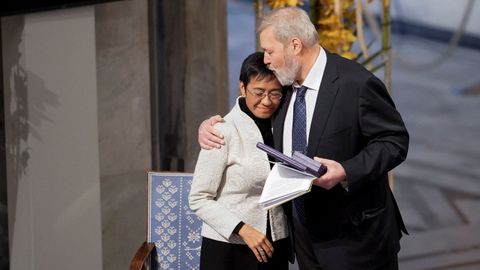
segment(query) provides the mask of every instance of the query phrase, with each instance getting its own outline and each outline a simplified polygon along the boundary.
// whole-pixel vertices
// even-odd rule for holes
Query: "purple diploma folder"
[[[258,142],[256,147],[264,151],[269,155],[273,157],[278,161],[283,163],[285,165],[300,171],[308,173],[317,177],[322,176],[326,171],[326,167],[320,163],[297,151],[294,151],[292,157],[287,156],[273,148],[266,145],[260,142]]]

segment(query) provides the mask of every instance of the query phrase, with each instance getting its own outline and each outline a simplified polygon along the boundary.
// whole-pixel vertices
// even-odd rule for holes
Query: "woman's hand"
[[[239,231],[239,234],[243,239],[248,246],[253,252],[259,262],[267,262],[268,258],[271,258],[273,254],[273,247],[272,245],[265,235],[260,232],[254,228],[246,224],[245,223]]]

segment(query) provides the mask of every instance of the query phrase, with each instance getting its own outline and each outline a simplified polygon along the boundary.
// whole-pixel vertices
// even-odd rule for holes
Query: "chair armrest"
[[[130,265],[130,270],[139,270],[143,269],[143,267],[147,259],[151,254],[155,247],[154,243],[149,243],[145,241],[141,245],[132,259]]]

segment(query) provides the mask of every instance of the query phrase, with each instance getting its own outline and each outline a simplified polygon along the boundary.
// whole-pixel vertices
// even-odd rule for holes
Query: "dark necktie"
[[[300,88],[296,88],[296,97],[294,105],[293,117],[292,136],[292,151],[298,151],[305,154],[307,146],[306,131],[306,111],[305,94],[308,87],[302,86]],[[293,202],[296,212],[297,217],[301,223],[305,224],[305,217],[304,202],[303,197],[297,197]]]
[[[306,152],[307,139],[306,138],[306,112],[305,95],[307,88],[303,86],[299,88],[295,88],[297,89],[296,97],[294,105],[293,119],[292,136],[292,151],[298,151],[305,154]]]

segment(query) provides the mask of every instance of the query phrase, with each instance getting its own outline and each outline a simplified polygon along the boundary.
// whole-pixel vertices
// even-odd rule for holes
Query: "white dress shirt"
[[[306,105],[306,127],[307,145],[309,137],[311,123],[320,86],[324,72],[327,60],[325,51],[322,48],[314,64],[308,74],[303,84],[307,89],[305,97]],[[292,141],[293,119],[293,108],[296,97],[296,91],[295,87],[300,87],[300,85],[294,83],[292,98],[291,98],[284,123],[283,144],[283,153],[288,156],[291,156],[292,152]]]

